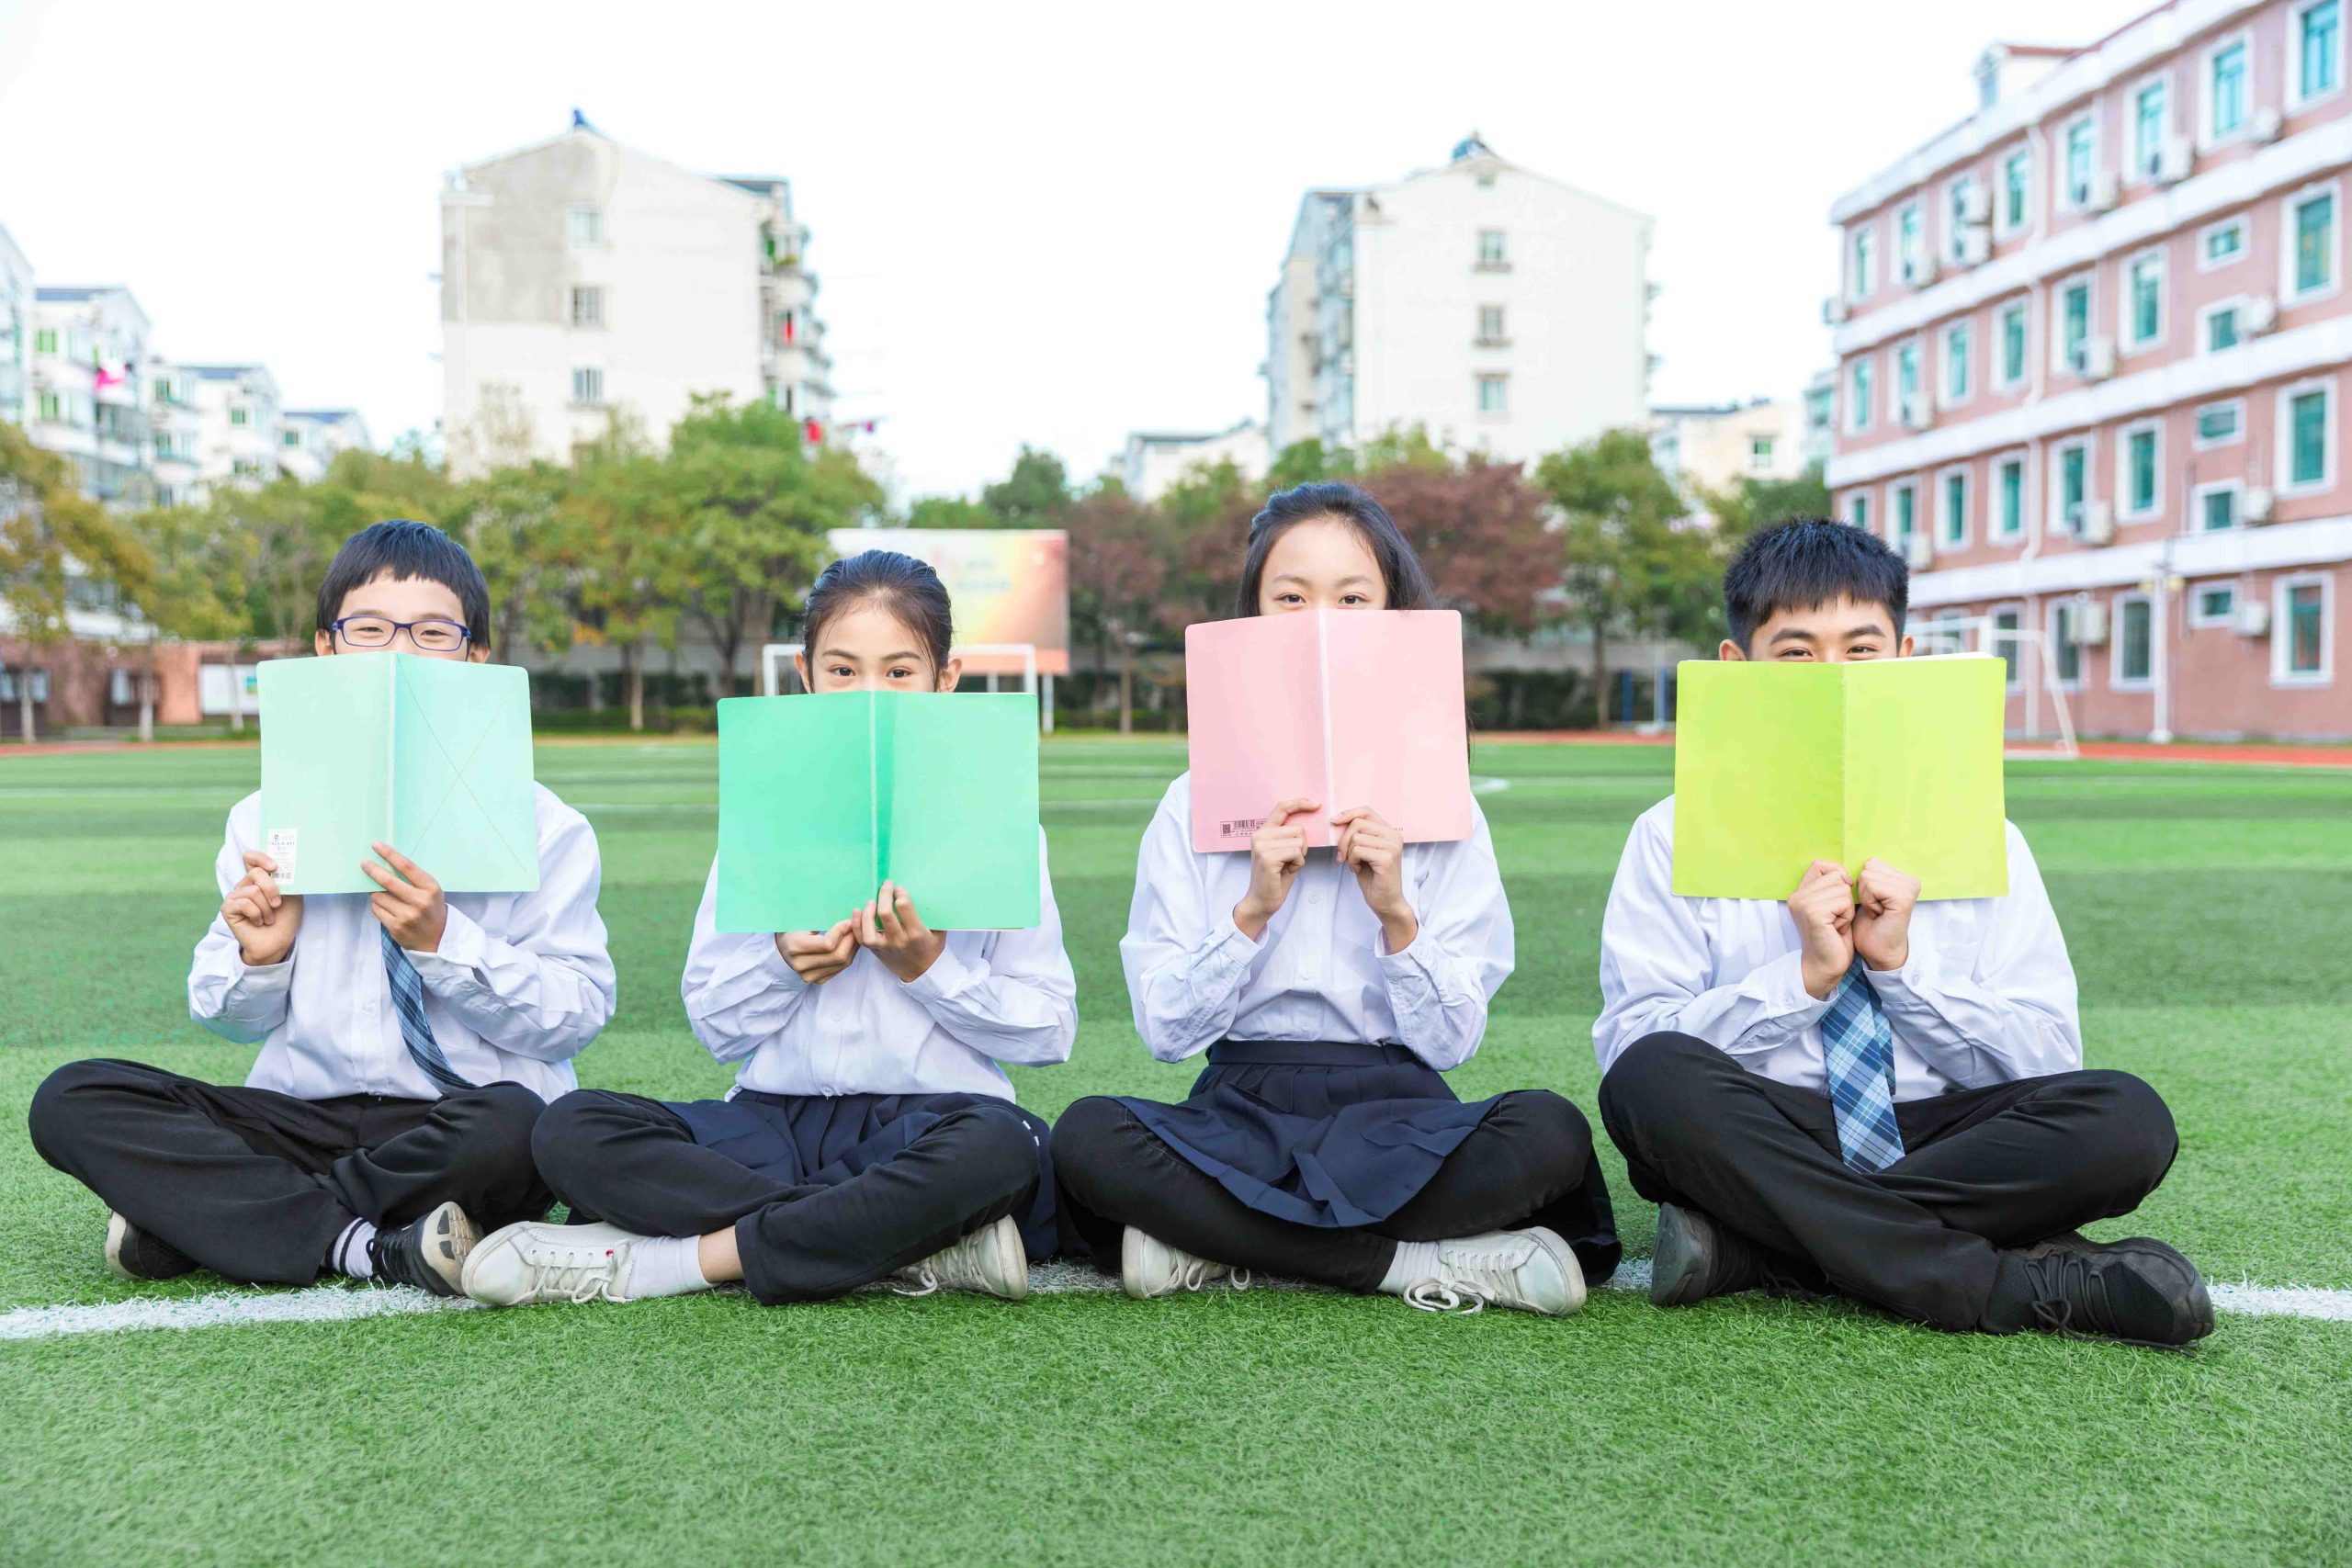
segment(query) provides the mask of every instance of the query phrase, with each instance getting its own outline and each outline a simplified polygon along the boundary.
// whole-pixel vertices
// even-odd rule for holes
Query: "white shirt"
[[[1604,1006],[1592,1032],[1602,1071],[1637,1040],[1658,1030],[1688,1033],[1727,1053],[1748,1070],[1797,1088],[1826,1093],[1820,1020],[1828,1009],[1804,988],[1798,929],[1782,901],[1677,897],[1671,892],[1674,797],[1668,795],[1636,820],[1621,860],[1604,919],[1600,975]],[[2006,825],[2010,891],[2004,897],[1920,902],[1910,919],[1908,960],[1899,970],[1869,973],[1869,980],[1892,1026],[1897,1101],[2079,1068],[2082,1058],[2075,982],[2061,931],[2031,853],[2017,828]]]
[[[424,987],[426,1019],[450,1067],[475,1084],[514,1080],[548,1100],[577,1087],[571,1061],[609,1021],[616,1001],[616,977],[597,903],[602,871],[596,840],[587,820],[541,784],[535,789],[541,886],[529,894],[447,894],[447,922],[436,952],[409,952]],[[440,1092],[409,1055],[391,998],[378,922],[366,894],[307,895],[294,947],[287,959],[272,966],[247,966],[224,918],[218,914],[196,948],[187,985],[191,1017],[229,1040],[263,1044],[246,1084],[311,1100],[365,1094],[431,1100]],[[232,807],[215,873],[223,897],[244,876],[243,852],[260,846],[258,793]]]
[[[1256,942],[1238,930],[1230,912],[1250,886],[1251,856],[1241,852],[1197,852],[1192,846],[1188,773],[1170,784],[1141,842],[1129,927],[1120,948],[1137,1030],[1157,1060],[1178,1062],[1223,1039],[1403,1044],[1437,1071],[1468,1061],[1481,1041],[1490,998],[1514,967],[1514,932],[1486,819],[1473,802],[1473,836],[1461,841],[1408,843],[1402,857],[1407,896],[1420,926],[1412,943],[1397,953],[1384,953],[1381,929],[1355,879],[1329,849],[1311,849],[1285,899]]]
[[[719,933],[715,927],[716,862],[698,910],[681,990],[694,1033],[720,1062],[741,1062],[734,1089],[797,1096],[967,1092],[1015,1098],[1000,1063],[1043,1066],[1069,1060],[1076,1032],[1075,977],[1064,946],[1041,829],[1039,836],[1040,925],[1024,930],[948,931],[942,953],[916,980],[902,983],[872,951],[858,949],[846,968],[813,987],[794,973],[770,933]],[[921,888],[909,889],[921,913]]]

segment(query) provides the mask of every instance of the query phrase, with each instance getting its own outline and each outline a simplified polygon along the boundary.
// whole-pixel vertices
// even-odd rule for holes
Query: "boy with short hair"
[[[1783,904],[1672,894],[1672,796],[1640,818],[1624,850],[1603,922],[1602,1011],[1594,1028],[1603,1118],[1642,1195],[1662,1204],[1650,1294],[1662,1306],[1759,1287],[1797,1293],[1833,1290],[1946,1331],[2073,1331],[2176,1346],[2211,1332],[2212,1306],[2195,1268],[2175,1249],[2144,1237],[2095,1246],[2075,1227],[2130,1212],[2159,1185],[2178,1148],[2170,1111],[2145,1082],[2118,1071],[2083,1071],[2075,976],[2033,857],[2014,824],[2007,827],[2009,893],[1996,898],[1918,903],[1919,881],[1873,858],[1851,883],[1839,864],[1815,862]],[[1803,519],[1759,531],[1742,548],[1724,577],[1730,630],[1718,656],[1804,661],[1908,657],[1906,568],[1883,540],[1845,524]]]
[[[222,1037],[262,1046],[244,1087],[218,1086],[126,1060],[88,1060],[60,1067],[35,1094],[28,1119],[37,1150],[110,1205],[106,1261],[127,1280],[168,1280],[200,1266],[239,1281],[305,1284],[325,1273],[379,1280],[453,1296],[477,1232],[543,1213],[552,1201],[531,1159],[531,1132],[547,1100],[577,1086],[571,1060],[605,1024],[616,1004],[615,976],[599,912],[600,856],[590,824],[541,784],[536,788],[540,886],[528,894],[445,894],[429,874],[386,843],[364,868],[381,889],[374,894],[282,896],[261,842],[258,793],[232,807],[216,869],[223,903],[196,951],[188,982],[191,1016]],[[395,519],[364,528],[343,545],[318,592],[316,653],[386,649],[481,662],[488,658],[489,593],[482,575],[462,546],[430,525]]]

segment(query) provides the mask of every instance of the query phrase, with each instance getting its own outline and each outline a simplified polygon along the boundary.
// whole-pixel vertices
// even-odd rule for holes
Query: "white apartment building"
[[[34,328],[34,280],[31,265],[4,226],[0,228],[0,422],[25,423]]]
[[[150,359],[148,318],[127,288],[101,287],[38,287],[34,292],[34,342],[27,406],[29,429],[37,444],[64,456],[77,468],[85,492],[100,501],[139,505],[153,498],[145,391]]]
[[[1131,434],[1117,463],[1127,493],[1147,503],[1154,502],[1192,470],[1230,461],[1245,480],[1261,480],[1268,470],[1271,456],[1266,429],[1254,420],[1245,420],[1225,430],[1208,433],[1138,432]]]
[[[1273,453],[1307,437],[1351,447],[1391,430],[1419,425],[1439,441],[1507,460],[1530,460],[1618,427],[1647,426],[1650,218],[1520,167],[1500,157],[1475,136],[1457,145],[1447,164],[1370,188],[1312,190],[1304,197],[1268,308],[1268,437]]]
[[[601,435],[616,412],[633,419],[659,444],[697,393],[727,393],[741,403],[761,399],[802,418],[829,423],[833,401],[823,325],[814,309],[818,279],[802,265],[809,234],[794,216],[789,183],[783,178],[704,176],[615,142],[577,117],[563,135],[454,171],[442,195],[444,430],[453,470],[462,475],[531,457],[568,461],[576,445]]]
[[[194,377],[187,368],[159,358],[154,362],[150,378],[149,406],[152,465],[158,502],[167,505],[196,505],[203,500],[202,468],[198,447],[202,419],[198,410]]]
[[[174,373],[186,377],[192,401],[197,492],[205,496],[222,485],[260,486],[278,478],[282,402],[276,380],[266,367],[258,364],[173,365]]]
[[[1699,488],[1716,492],[1730,490],[1745,479],[1784,480],[1799,478],[1806,467],[1804,406],[1801,400],[1756,399],[1747,402],[1715,405],[1661,405],[1652,410],[1651,447],[1653,459],[1662,474],[1690,499],[1695,500]]]
[[[281,420],[277,455],[280,469],[307,483],[319,480],[340,451],[368,448],[372,445],[366,425],[356,411],[345,409],[283,410]]]

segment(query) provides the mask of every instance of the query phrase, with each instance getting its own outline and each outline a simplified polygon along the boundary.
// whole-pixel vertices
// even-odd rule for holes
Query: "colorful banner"
[[[1064,674],[1069,670],[1067,535],[1060,530],[959,530],[860,529],[832,531],[828,537],[832,549],[844,556],[873,548],[897,550],[928,562],[940,574],[953,603],[956,643],[960,649],[986,644],[1033,643],[1039,674]],[[1020,674],[1023,662],[1017,654],[977,655],[967,652],[964,666],[967,674]]]

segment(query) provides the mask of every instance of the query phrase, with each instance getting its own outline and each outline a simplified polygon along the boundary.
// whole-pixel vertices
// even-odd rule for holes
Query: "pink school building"
[[[2346,286],[2352,111],[2346,39],[2352,0],[2176,0],[2073,51],[1995,46],[1980,62],[1977,113],[1852,190],[1832,208],[1844,246],[1841,288],[1827,306],[1838,356],[1836,448],[1827,473],[1840,516],[1894,540],[1912,560],[1915,630],[1951,622],[1966,646],[2012,649],[2013,724],[2046,728],[2045,675],[2056,677],[2077,728],[2091,735],[2352,738],[2352,483],[2344,451],[2352,381],[2352,292]]]

